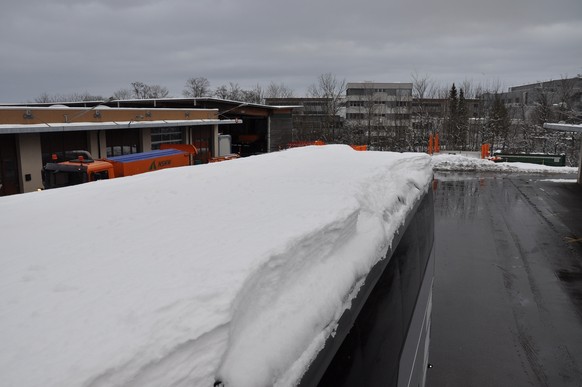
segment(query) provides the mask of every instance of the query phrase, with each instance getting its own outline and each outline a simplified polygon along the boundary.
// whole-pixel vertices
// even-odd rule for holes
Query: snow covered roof
[[[196,106],[200,103],[211,102],[218,104],[223,104],[234,105],[234,107],[245,107],[243,106],[254,107],[270,110],[288,109],[288,106],[284,106],[270,105],[240,101],[213,97],[206,97],[184,98],[175,97],[173,98],[162,98],[140,99],[134,99],[112,100],[107,102],[111,105],[117,105],[122,106],[128,104],[142,104],[140,105],[151,104],[156,105],[161,103],[162,104],[177,105],[182,106],[186,105],[191,106]]]
[[[500,162],[496,163],[490,160],[473,157],[468,157],[463,155],[449,154],[443,153],[433,155],[431,159],[431,163],[435,171],[475,172],[489,172],[512,173],[558,174],[573,174],[579,170],[575,167],[559,167],[520,162]]]
[[[372,266],[385,255],[397,229],[430,186],[432,174],[429,155],[355,151],[346,146],[313,146],[213,164],[167,169],[140,175],[0,198],[2,247],[0,279],[0,374],[6,386],[211,386],[217,377],[229,386],[291,385],[298,380],[326,341]]]
[[[201,119],[197,120],[167,120],[145,121],[122,121],[100,122],[49,123],[35,124],[0,124],[0,134],[25,133],[62,132],[72,131],[93,130],[102,130],[136,128],[171,127],[210,125],[239,124],[243,121],[239,119]]]
[[[582,124],[575,124],[553,123],[544,123],[543,127],[547,129],[558,130],[558,131],[577,132],[582,132]]]

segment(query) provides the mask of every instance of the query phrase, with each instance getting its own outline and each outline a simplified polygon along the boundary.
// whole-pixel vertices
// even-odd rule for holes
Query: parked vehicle
[[[62,187],[100,180],[128,176],[163,169],[191,165],[191,155],[196,153],[196,147],[180,145],[180,149],[163,149],[112,157],[96,160],[92,159],[88,152],[80,152],[76,159],[57,163],[47,163],[43,169],[43,184],[45,189]]]

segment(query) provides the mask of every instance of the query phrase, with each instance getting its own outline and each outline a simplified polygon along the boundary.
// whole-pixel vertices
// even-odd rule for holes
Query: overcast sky
[[[330,73],[349,82],[410,82],[413,71],[442,84],[467,80],[481,84],[499,83],[504,87],[582,74],[582,0],[423,0],[297,0],[293,1],[257,0],[4,0],[0,14],[0,102],[30,102],[42,94],[59,95],[85,92],[106,98],[135,81],[166,86],[173,97],[180,97],[187,79],[194,77],[206,77],[213,88],[232,82],[249,89],[258,84],[265,87],[271,82],[282,83],[294,90],[296,96],[304,96],[307,87],[315,82],[320,74]]]

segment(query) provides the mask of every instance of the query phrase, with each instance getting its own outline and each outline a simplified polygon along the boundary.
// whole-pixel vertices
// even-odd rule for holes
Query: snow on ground
[[[573,183],[571,184],[577,183],[577,179],[541,179],[540,181],[546,182],[565,183]]]
[[[358,152],[342,145],[302,148],[209,165],[177,168],[66,188],[0,198],[2,249],[0,279],[0,385],[5,386],[211,386],[217,377],[230,387],[244,386],[293,385],[333,331],[342,312],[349,306],[367,272],[384,254],[408,212],[430,186],[432,175],[431,158],[424,154],[402,154],[382,152]]]
[[[464,171],[471,172],[475,171],[482,172],[500,172],[513,173],[517,172],[526,173],[577,173],[578,169],[575,167],[558,167],[535,164],[516,162],[507,163],[509,162],[498,163],[488,160],[460,155],[444,154],[437,154],[432,156],[431,162],[435,171]]]

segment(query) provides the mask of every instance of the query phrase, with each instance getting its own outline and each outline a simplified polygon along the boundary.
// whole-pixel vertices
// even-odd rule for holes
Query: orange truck
[[[195,153],[195,149],[192,145],[192,152],[185,149],[164,149],[94,160],[88,156],[81,156],[73,160],[57,163],[47,163],[43,169],[43,183],[45,189],[69,186],[94,181],[134,175],[161,169],[191,165],[191,159],[190,154]],[[87,152],[82,152],[87,155]]]

